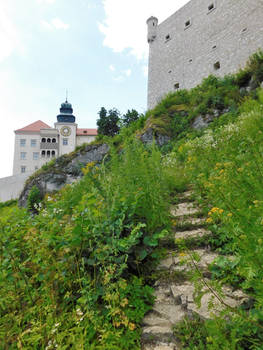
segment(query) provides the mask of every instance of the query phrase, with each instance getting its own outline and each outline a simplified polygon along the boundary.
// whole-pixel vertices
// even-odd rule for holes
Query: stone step
[[[187,217],[183,216],[181,217],[177,217],[176,222],[177,220],[177,225],[175,226],[187,226],[187,225],[191,226],[191,225],[195,226],[199,226],[205,224],[206,220],[205,218],[199,218],[188,216]]]
[[[211,231],[207,230],[203,228],[198,228],[200,229],[195,229],[184,231],[177,231],[175,234],[175,239],[183,239],[196,238],[200,238],[202,237],[211,235]]]
[[[160,343],[154,344],[145,344],[142,348],[142,350],[178,350],[180,349],[177,345],[173,343],[169,343],[169,344],[158,342]]]
[[[143,327],[142,332],[142,337],[141,335],[142,341],[143,343],[152,342],[163,342],[164,340],[168,343],[172,342],[174,336],[172,328],[169,326],[149,326],[147,327]]]
[[[194,192],[190,190],[188,191],[187,191],[177,195],[177,198],[180,200],[187,199],[191,199],[194,193],[192,193]]]
[[[199,213],[199,209],[195,207],[193,203],[191,202],[182,202],[184,203],[180,203],[171,209],[171,215],[175,217],[176,218],[180,217],[187,216]]]
[[[217,314],[226,308],[224,304],[219,301],[211,291],[210,291],[208,287],[204,285],[201,291],[205,293],[201,299],[201,304],[200,309],[194,301],[195,287],[191,282],[186,282],[177,286],[176,284],[171,285],[171,292],[176,304],[181,305],[183,310],[193,312],[197,314],[201,317],[207,319],[211,318],[211,314]],[[224,297],[222,298],[225,303],[231,307],[236,307],[240,305],[249,299],[241,290],[234,291],[231,287],[223,286],[222,291]],[[206,280],[209,285],[209,280],[206,279]],[[211,303],[213,306],[211,309]]]
[[[209,266],[214,260],[214,259],[218,257],[218,254],[209,250],[199,248],[201,249],[195,249],[190,251],[190,254],[186,252],[187,253],[181,253],[173,251],[168,252],[166,259],[161,260],[159,266],[158,264],[157,270],[166,270],[173,271],[188,272],[194,270],[195,266],[192,261],[191,257],[197,256],[198,258],[194,260],[197,267],[204,272],[207,272]]]

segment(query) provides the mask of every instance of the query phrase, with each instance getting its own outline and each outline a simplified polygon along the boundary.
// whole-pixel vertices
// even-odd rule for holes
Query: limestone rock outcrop
[[[21,207],[26,207],[27,203],[27,199],[31,189],[34,185],[37,186],[43,198],[46,193],[50,193],[61,189],[64,185],[72,183],[80,179],[83,175],[81,169],[87,164],[93,162],[100,163],[109,152],[109,146],[106,144],[94,144],[92,145],[87,145],[82,149],[71,154],[62,156],[56,159],[52,165],[46,171],[42,169],[29,178],[24,187],[19,198],[18,203]]]

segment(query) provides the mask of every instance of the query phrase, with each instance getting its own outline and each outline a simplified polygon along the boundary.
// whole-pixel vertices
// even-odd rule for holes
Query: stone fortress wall
[[[210,74],[221,76],[235,72],[246,64],[248,57],[263,46],[263,0],[192,0],[163,22],[158,25],[158,20],[154,17],[149,18],[147,22],[148,27],[149,57],[148,96],[148,109],[152,108],[169,92],[184,88],[188,89],[194,87]]]

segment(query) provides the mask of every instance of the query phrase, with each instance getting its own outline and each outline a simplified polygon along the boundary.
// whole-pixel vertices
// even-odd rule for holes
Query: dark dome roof
[[[73,113],[73,109],[71,104],[66,100],[65,102],[61,104],[60,113],[66,113],[71,114]]]
[[[65,102],[61,104],[60,113],[57,117],[58,122],[70,122],[74,123],[75,121],[75,117],[73,114],[73,109],[71,104],[66,100]]]

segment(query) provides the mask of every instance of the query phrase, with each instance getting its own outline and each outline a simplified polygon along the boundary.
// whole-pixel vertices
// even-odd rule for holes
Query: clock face
[[[67,126],[63,126],[60,131],[60,133],[64,136],[69,136],[71,133],[71,129]]]

